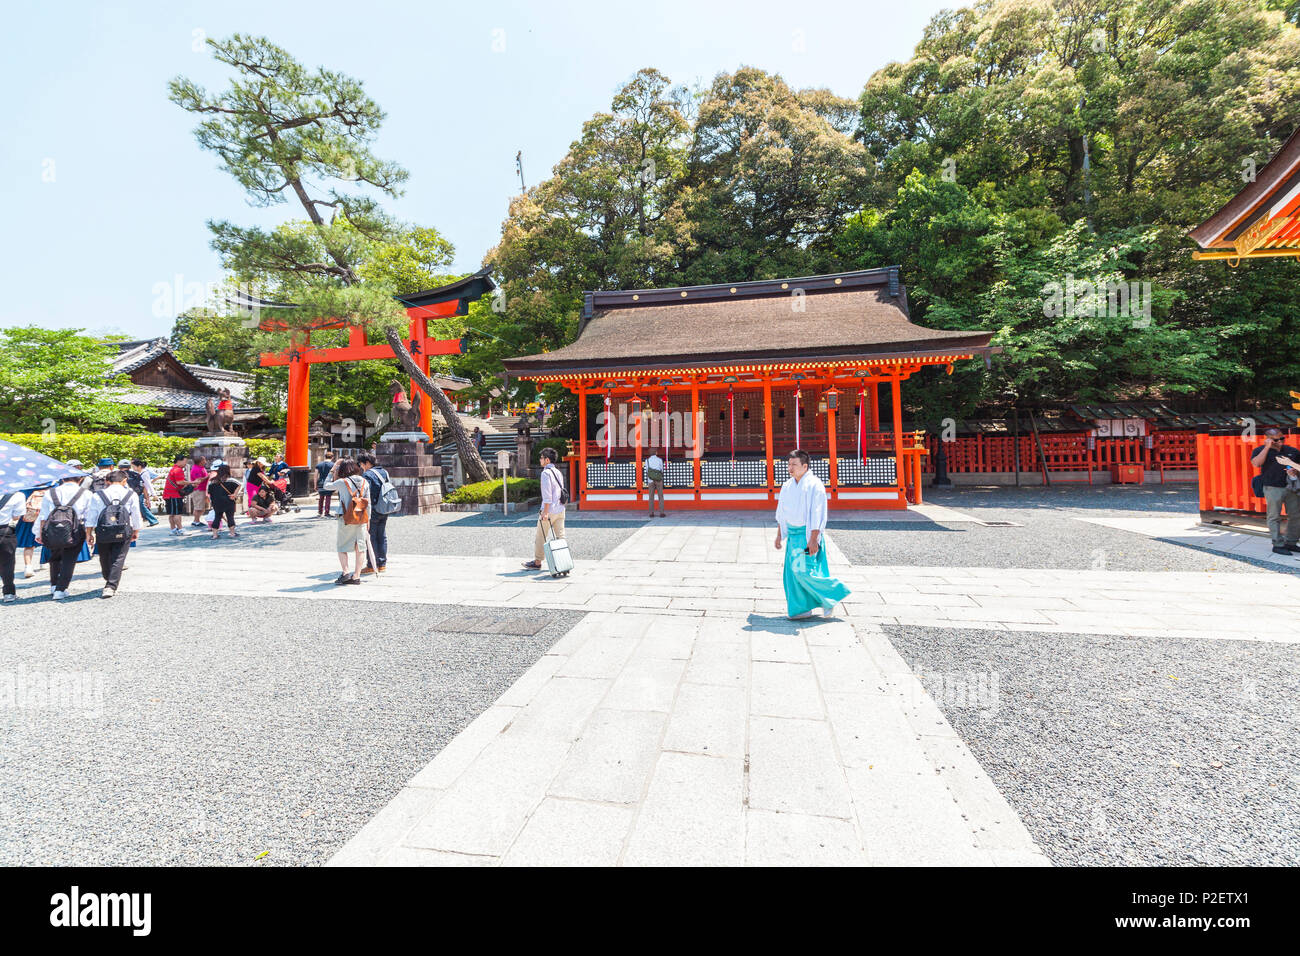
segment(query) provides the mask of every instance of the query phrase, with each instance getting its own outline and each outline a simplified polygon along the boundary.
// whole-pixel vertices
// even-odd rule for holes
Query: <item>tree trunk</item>
[[[454,438],[465,474],[470,482],[490,481],[491,476],[460,421],[451,402],[415,362],[396,328],[385,328],[385,336],[403,369],[439,409]]]

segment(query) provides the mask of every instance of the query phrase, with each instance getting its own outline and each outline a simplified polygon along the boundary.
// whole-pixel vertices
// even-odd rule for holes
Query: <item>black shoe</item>
[[[1300,546],[1294,543],[1285,543],[1281,546],[1292,553],[1300,553]]]
[[[360,585],[361,581],[359,577],[350,577],[342,582],[345,585]]]
[[[1273,545],[1272,552],[1276,554],[1287,555],[1292,554],[1295,549],[1282,545]]]
[[[542,566],[540,563],[534,560],[535,561],[524,562],[522,566],[527,569],[534,570],[540,570]]]
[[[344,585],[348,584],[350,579],[346,576],[341,574],[334,582],[335,585]]]

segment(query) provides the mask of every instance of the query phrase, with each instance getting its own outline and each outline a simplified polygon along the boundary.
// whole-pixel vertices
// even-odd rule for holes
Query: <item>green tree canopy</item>
[[[81,334],[83,330],[49,329],[32,326],[0,329],[0,432],[35,432],[52,430],[128,430],[133,422],[150,414],[149,406],[124,405],[115,401],[115,395],[132,386],[128,377],[112,374],[112,358],[116,351],[112,343]]]

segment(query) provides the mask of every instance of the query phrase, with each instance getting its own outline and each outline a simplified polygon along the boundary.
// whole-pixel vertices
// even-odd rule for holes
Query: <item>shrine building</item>
[[[665,458],[665,496],[668,509],[769,508],[786,477],[788,453],[797,446],[811,453],[813,468],[841,508],[900,509],[920,500],[924,434],[902,431],[902,390],[905,381],[926,365],[952,368],[956,362],[995,354],[990,332],[928,329],[912,324],[898,266],[828,275],[688,287],[585,293],[577,340],[554,351],[506,360],[508,375],[539,384],[558,383],[577,395],[580,436],[568,459],[572,499],[585,509],[645,509],[644,460],[655,451]]]

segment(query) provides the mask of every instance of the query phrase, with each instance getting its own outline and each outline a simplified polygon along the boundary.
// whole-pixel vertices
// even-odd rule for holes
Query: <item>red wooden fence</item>
[[[1048,472],[1108,470],[1113,465],[1136,464],[1149,471],[1194,472],[1197,467],[1197,433],[1190,431],[1160,431],[1146,437],[1094,439],[1090,448],[1088,432],[1049,433],[1041,436],[1045,461]],[[944,444],[949,473],[1012,473],[1015,469],[1014,451],[1016,439],[1011,436],[977,434],[959,437]],[[1042,462],[1034,436],[1020,435],[1020,472],[1025,473],[1042,472]],[[925,461],[925,471],[932,474],[939,441],[938,435],[927,435],[925,441],[930,454]]]
[[[1250,463],[1250,459],[1263,441],[1259,438],[1243,439],[1239,436],[1221,436],[1197,435],[1200,509],[1206,512],[1217,508],[1264,513],[1265,499],[1256,498],[1251,489],[1251,480],[1258,472]]]

